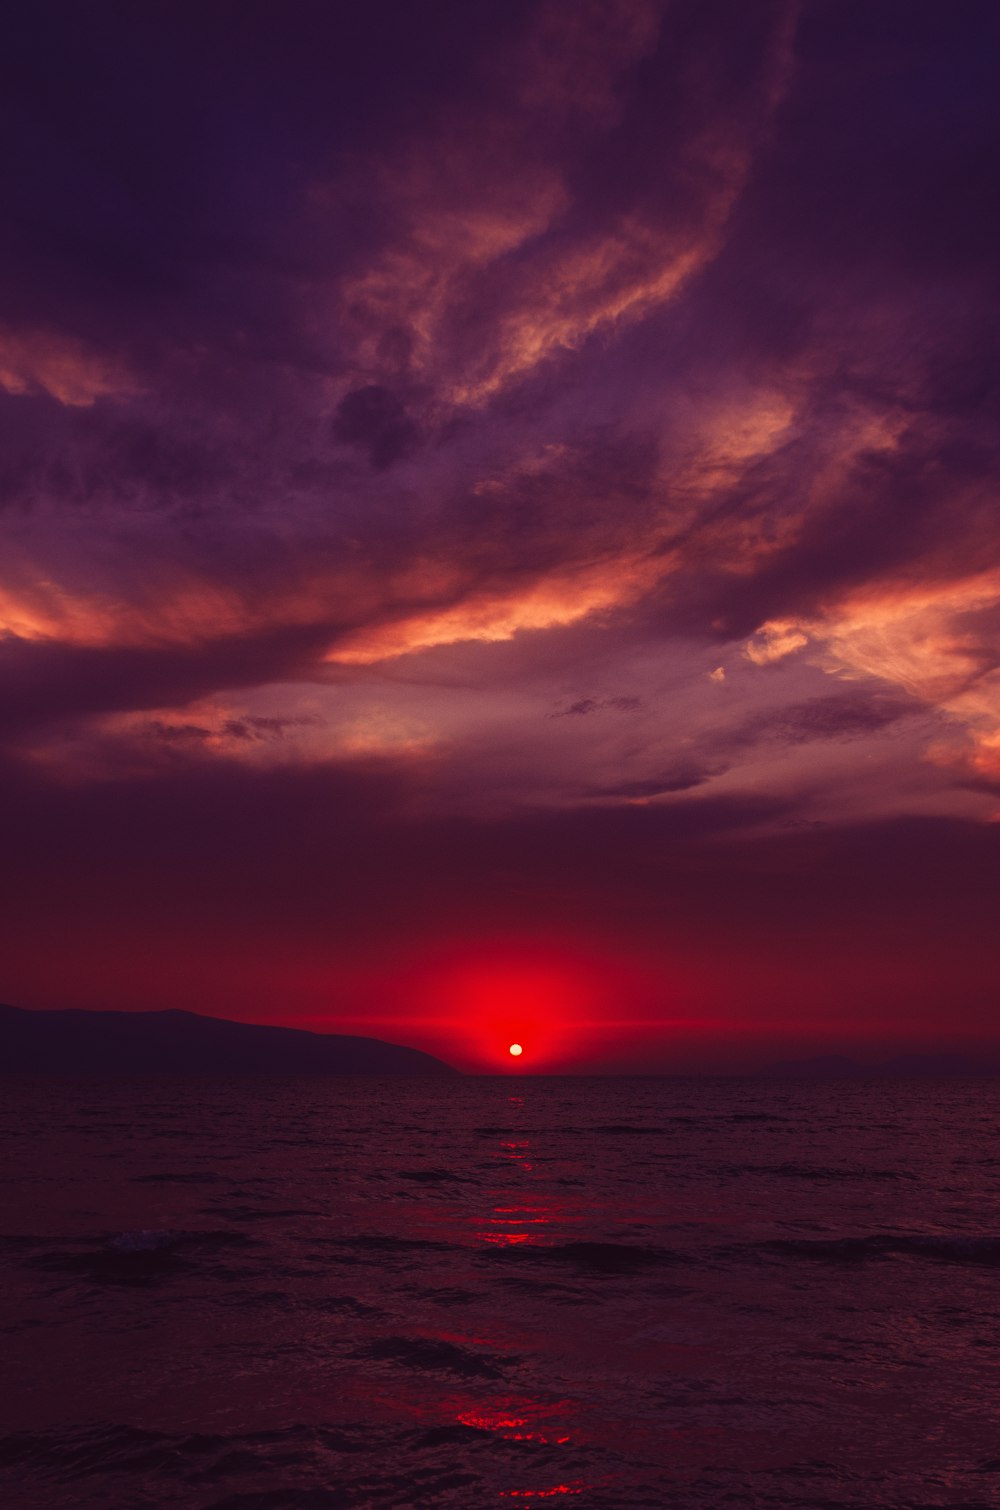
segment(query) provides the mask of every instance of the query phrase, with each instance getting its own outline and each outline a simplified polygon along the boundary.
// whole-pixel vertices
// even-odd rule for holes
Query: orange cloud
[[[146,587],[138,602],[120,593],[89,592],[62,585],[50,578],[40,578],[29,585],[22,583],[0,588],[0,636],[32,641],[50,640],[81,647],[184,645],[245,630],[253,621],[252,610],[237,591],[196,579],[175,580]]]
[[[833,675],[853,679],[867,677],[890,682],[953,719],[963,732],[963,742],[936,741],[927,755],[939,764],[967,764],[980,775],[1000,776],[1000,675],[992,626],[1000,603],[1000,571],[991,570],[953,581],[890,584],[864,589],[811,619],[770,621],[747,643],[746,654],[758,665],[768,664],[807,647],[811,658]]]
[[[670,299],[716,252],[753,160],[753,133],[743,121],[695,129],[676,144],[663,172],[675,172],[696,195],[682,216],[645,206],[615,213],[602,228],[582,234],[572,227],[573,198],[561,165],[564,140],[608,130],[618,116],[618,91],[625,72],[655,47],[663,6],[657,0],[549,0],[518,47],[495,63],[476,103],[453,108],[427,135],[375,171],[378,188],[398,227],[387,248],[344,288],[336,316],[338,325],[354,332],[357,369],[374,378],[397,361],[402,336],[408,370],[431,382],[447,403],[473,407],[558,353],[571,350],[599,331],[636,320]],[[785,25],[777,25],[759,109],[766,117],[783,93],[791,66],[789,7]],[[470,341],[466,311],[477,310],[477,332]],[[541,159],[542,142],[547,143],[550,161]]]
[[[90,407],[100,398],[133,396],[141,390],[120,359],[92,350],[75,338],[47,330],[19,331],[0,329],[0,386],[11,395],[45,393],[67,407]]]
[[[809,643],[809,636],[796,622],[788,620],[773,620],[764,624],[746,646],[746,655],[755,665],[766,665],[780,660]]]
[[[53,567],[42,570],[29,549],[6,558],[0,596],[0,634],[90,648],[191,646],[280,627],[330,625],[328,661],[361,666],[433,646],[468,640],[502,641],[522,631],[565,625],[633,603],[684,565],[678,535],[693,529],[691,550],[735,570],[749,570],[759,554],[777,549],[783,537],[777,525],[743,518],[713,523],[712,500],[782,444],[794,423],[800,397],[765,389],[692,411],[642,484],[646,499],[638,505],[627,476],[616,467],[594,469],[590,450],[563,444],[542,446],[471,483],[470,493],[499,518],[529,498],[540,533],[542,564],[511,579],[512,557],[504,533],[468,552],[432,523],[424,551],[389,567],[347,552],[338,559],[301,557],[265,583],[234,585],[152,560],[141,541],[134,555],[124,541],[115,559],[89,557],[86,543],[73,555],[74,582]]]
[[[532,584],[505,592],[487,591],[469,595],[466,600],[444,608],[425,611],[357,632],[338,643],[326,659],[345,665],[364,665],[441,645],[468,641],[497,642],[511,639],[517,632],[564,626],[601,611],[612,609],[634,600],[655,583],[669,567],[665,560],[639,557],[610,560],[545,577]]]
[[[365,622],[380,612],[388,588],[385,579],[371,566],[301,561],[273,580],[237,585],[151,558],[145,543],[131,553],[125,547],[116,558],[88,552],[83,544],[73,560],[72,574],[42,569],[29,551],[10,553],[2,565],[8,579],[0,587],[0,637],[56,642],[87,649],[115,647],[146,648],[191,647],[242,635],[257,635],[269,628],[320,625],[345,619]]]
[[[244,699],[237,695],[200,698],[185,704],[90,716],[54,732],[30,733],[15,744],[20,758],[56,779],[71,783],[112,781],[125,777],[154,777],[180,764],[209,759],[222,759],[260,770],[331,762],[407,761],[412,765],[433,754],[439,740],[426,717],[396,709],[374,697],[352,705],[348,713],[338,708],[337,699],[313,696],[315,689],[294,683],[278,683]]]
[[[520,377],[559,352],[572,350],[601,328],[640,318],[652,308],[670,299],[716,248],[715,236],[709,232],[689,243],[633,216],[620,221],[613,229],[568,252],[546,255],[515,303],[497,322],[490,348],[454,382],[449,393],[455,404],[480,404],[513,379]],[[713,219],[724,220],[730,201],[717,203]]]

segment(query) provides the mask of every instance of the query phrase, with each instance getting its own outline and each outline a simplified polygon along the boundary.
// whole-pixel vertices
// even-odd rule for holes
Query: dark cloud
[[[988,84],[989,60],[1000,44],[1000,18],[987,0],[962,0],[949,10],[946,24],[934,3],[888,4],[875,11],[860,0],[821,4],[803,12],[797,46],[797,78],[759,191],[771,224],[780,219],[791,253],[804,249],[836,281],[852,266],[876,267],[892,278],[988,271],[986,249],[1000,227],[996,179],[991,166],[1000,148],[1000,124]]]
[[[296,268],[317,269],[344,258],[344,245],[364,233],[343,208],[336,236],[302,235],[301,190],[341,154],[370,149],[419,117],[430,97],[448,98],[487,38],[502,39],[524,14],[522,4],[464,6],[432,0],[419,15],[387,0],[355,13],[305,0],[293,0],[280,17],[225,2],[208,14],[194,3],[155,4],[130,13],[104,0],[82,12],[60,0],[47,0],[19,14],[8,30],[0,74],[2,165],[9,212],[2,255],[10,314],[36,322],[71,321],[78,335],[106,325],[110,315],[119,333],[140,338],[169,323],[182,339],[261,325],[260,296],[275,301],[274,279]]]
[[[41,642],[0,641],[0,686],[3,690],[0,730],[11,733],[73,717],[184,704],[223,688],[258,685],[262,682],[305,672],[329,632],[308,628],[219,640],[212,644],[164,648],[110,649],[73,648]]]
[[[349,392],[340,402],[333,427],[334,435],[339,441],[358,446],[366,452],[373,467],[382,470],[412,454],[419,442],[419,432],[400,399],[383,386],[374,384]]]
[[[150,740],[168,745],[188,746],[215,740],[255,743],[285,739],[289,730],[320,726],[322,721],[313,717],[278,718],[253,716],[237,719],[224,719],[218,729],[193,723],[174,723],[158,719],[137,723],[131,732],[136,742]]]
[[[315,717],[279,718],[255,716],[248,716],[243,718],[226,720],[223,725],[223,733],[232,738],[244,741],[258,741],[283,738],[289,730],[320,726],[323,721]]]
[[[170,744],[206,740],[211,737],[211,729],[193,724],[171,724],[158,720],[154,720],[140,727],[140,731],[142,735]]]
[[[583,698],[576,701],[550,715],[552,717],[580,717],[608,710],[625,713],[642,711],[644,705],[642,699],[632,696],[620,696],[606,699]]]
[[[772,740],[793,745],[818,740],[863,738],[889,728],[903,719],[915,717],[924,711],[919,703],[912,699],[856,691],[828,697],[816,698],[759,715],[749,721],[734,737],[736,743]]]
[[[704,784],[718,769],[687,767],[642,780],[627,781],[592,789],[589,795],[596,797],[644,800],[679,792],[689,791]]]

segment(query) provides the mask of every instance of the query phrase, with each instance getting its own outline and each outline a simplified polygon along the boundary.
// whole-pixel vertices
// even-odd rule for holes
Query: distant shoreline
[[[215,1075],[414,1076],[437,1077],[459,1076],[459,1070],[418,1049],[365,1037],[314,1033],[303,1029],[244,1023],[182,1011],[127,1012],[74,1010],[30,1011],[0,1004],[0,1073],[79,1075]]]

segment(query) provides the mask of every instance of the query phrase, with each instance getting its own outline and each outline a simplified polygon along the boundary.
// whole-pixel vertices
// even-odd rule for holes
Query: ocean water
[[[870,1082],[813,1085],[744,1080],[151,1080],[141,1082],[26,1080],[1,1082],[0,1503],[13,1509],[292,1510],[346,1506],[808,1507],[997,1507],[1000,1498],[1000,1085],[992,1081]]]

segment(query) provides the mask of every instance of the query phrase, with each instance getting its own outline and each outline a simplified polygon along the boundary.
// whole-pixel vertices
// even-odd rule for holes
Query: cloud
[[[419,432],[407,415],[401,399],[379,384],[371,384],[351,391],[339,402],[334,425],[334,434],[338,440],[361,447],[366,451],[373,467],[383,469],[411,454],[418,444]]]
[[[965,579],[885,583],[850,595],[815,620],[764,626],[758,639],[747,645],[748,656],[759,663],[778,660],[792,652],[808,653],[832,673],[897,686],[914,698],[948,716],[968,740],[968,761],[975,770],[979,761],[989,769],[995,744],[1000,734],[1000,575],[990,570]],[[942,763],[962,763],[961,742],[936,741],[932,755]]]
[[[913,699],[855,690],[787,705],[756,716],[744,726],[737,738],[768,739],[793,745],[819,740],[859,739],[876,734],[920,712],[920,705]]]
[[[610,561],[541,576],[537,581],[501,593],[482,588],[470,592],[467,600],[442,609],[419,613],[344,637],[329,654],[329,661],[342,665],[366,665],[435,647],[470,640],[493,642],[509,640],[522,631],[536,631],[569,624],[637,598],[661,573],[660,565],[640,560]]]
[[[49,330],[18,330],[0,327],[0,388],[15,396],[43,394],[70,408],[88,408],[100,399],[133,397],[141,389],[120,359],[87,347],[81,340]]]
[[[996,733],[995,502],[983,479],[996,467],[986,197],[977,190],[993,109],[969,25],[939,30],[915,16],[902,64],[931,80],[948,141],[928,151],[928,120],[899,78],[893,29],[842,8],[556,1],[447,10],[448,25],[374,11],[350,23],[315,9],[295,27],[257,15],[231,44],[225,78],[205,66],[199,24],[179,14],[162,27],[162,80],[151,86],[142,132],[131,131],[134,64],[150,36],[139,16],[124,25],[102,64],[102,111],[90,111],[86,69],[53,104],[50,136],[25,117],[12,132],[36,169],[16,176],[4,285],[21,290],[23,309],[3,308],[15,393],[0,394],[4,544],[0,565],[0,663],[8,736],[20,750],[67,741],[95,772],[116,741],[139,762],[140,724],[211,732],[158,739],[222,762],[285,758],[321,765],[352,747],[434,765],[436,811],[459,803],[590,804],[581,792],[643,790],[695,770],[726,791],[773,782],[801,818],[824,783],[889,809],[913,789],[950,812],[958,786],[993,769]],[[289,722],[280,736],[253,719],[295,720],[305,684],[322,692],[322,727]],[[909,774],[896,782],[873,770],[887,741]],[[955,257],[936,228],[939,203],[955,206]],[[889,716],[909,700],[928,711],[925,719]],[[45,36],[21,70],[44,69]],[[66,22],[93,67],[95,43]],[[238,146],[217,122],[239,120]]]
[[[550,715],[555,718],[570,717],[581,717],[611,709],[617,712],[627,713],[640,711],[644,705],[640,698],[629,696],[619,696],[611,698],[597,700],[592,698],[580,699]]]
[[[595,788],[587,795],[604,798],[620,798],[630,801],[641,801],[691,790],[702,785],[715,772],[691,766],[642,780],[624,781],[610,786]]]
[[[762,128],[783,94],[790,67],[790,7],[777,7],[769,27],[749,40],[757,73],[739,92],[715,70],[711,34],[698,38],[704,68],[674,71],[669,84],[690,109],[674,108],[671,150],[657,157],[655,174],[637,187],[631,159],[618,182],[632,187],[631,201],[618,194],[587,200],[576,154],[600,153],[602,143],[629,155],[628,71],[671,47],[660,4],[644,0],[588,6],[549,0],[537,7],[521,38],[485,72],[477,102],[449,106],[434,125],[380,165],[374,183],[388,221],[396,227],[381,253],[343,289],[339,319],[354,334],[356,367],[370,374],[406,374],[432,387],[441,403],[477,408],[600,332],[612,333],[670,301],[717,251],[728,218],[746,183]]]
[[[277,629],[242,637],[184,645],[148,647],[82,647],[47,641],[29,642],[0,638],[0,684],[3,690],[0,732],[15,733],[69,719],[106,713],[181,708],[221,687],[238,688],[287,677],[294,666],[303,671],[313,663],[318,649],[315,629]]]

